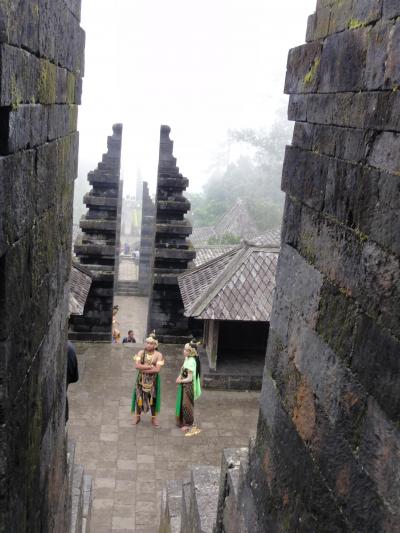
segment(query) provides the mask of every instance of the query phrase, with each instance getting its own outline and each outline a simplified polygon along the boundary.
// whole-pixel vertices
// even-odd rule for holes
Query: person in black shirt
[[[75,348],[71,341],[68,341],[67,346],[67,369],[66,384],[67,390],[69,384],[77,382],[79,380],[78,363]],[[66,399],[66,423],[68,420],[69,414],[68,397]]]

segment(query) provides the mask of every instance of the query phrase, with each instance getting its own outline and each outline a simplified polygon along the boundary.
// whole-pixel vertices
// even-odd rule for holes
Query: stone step
[[[182,484],[182,497],[181,520],[181,533],[191,533],[191,529],[189,519],[190,508],[191,494],[191,485],[190,481],[184,481]]]
[[[162,503],[159,533],[181,533],[181,521],[182,499],[182,481],[167,481],[162,493]]]
[[[73,468],[72,489],[71,502],[71,518],[70,533],[81,533],[82,529],[83,511],[83,491],[84,469],[82,465],[74,465]]]
[[[191,524],[193,533],[213,533],[216,523],[217,515],[220,475],[221,471],[220,467],[210,466],[194,466],[191,472],[189,524]]]
[[[92,476],[85,474],[83,481],[83,508],[82,529],[82,533],[90,533],[91,512],[92,510],[93,499],[94,493]]]

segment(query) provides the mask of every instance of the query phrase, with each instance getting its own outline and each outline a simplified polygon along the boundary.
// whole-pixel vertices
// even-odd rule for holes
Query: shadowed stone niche
[[[282,187],[286,194],[281,255],[278,262],[276,294],[272,314],[257,436],[251,459],[249,475],[261,532],[365,532],[387,533],[400,530],[400,298],[400,156],[400,37],[400,3],[387,0],[341,2],[320,0],[315,14],[309,18],[306,44],[289,51],[285,92],[290,94],[289,118],[296,122],[291,146],[287,147],[283,170]]]
[[[180,174],[173,153],[173,143],[169,137],[170,130],[169,126],[161,126],[160,135],[160,145],[156,202],[156,221],[154,250],[153,254],[154,262],[151,294],[149,308],[148,331],[155,329],[158,337],[162,342],[179,343],[185,341],[189,334],[188,327],[188,320],[184,315],[184,309],[178,285],[177,276],[188,268],[188,264],[195,256],[195,252],[190,242],[186,239],[192,233],[192,228],[188,220],[184,216],[190,208],[190,203],[183,195],[183,191],[187,188],[189,181]]]
[[[71,317],[69,338],[75,340],[100,341],[111,341],[112,316],[115,266],[117,224],[120,201],[119,185],[122,132],[122,124],[115,124],[113,128],[113,135],[109,137],[107,143],[108,151],[103,156],[96,170],[88,173],[88,181],[92,186],[92,190],[84,196],[84,202],[88,208],[87,214],[83,216],[80,222],[82,233],[80,240],[76,242],[74,250],[79,262],[92,272],[92,283],[82,316],[75,315]]]
[[[0,398],[0,532],[63,532],[70,530],[71,484],[67,469],[67,448],[65,426],[67,319],[69,292],[68,281],[71,264],[72,215],[74,181],[77,175],[78,138],[77,129],[77,116],[83,72],[84,33],[80,26],[80,0],[63,0],[0,2],[0,308]]]

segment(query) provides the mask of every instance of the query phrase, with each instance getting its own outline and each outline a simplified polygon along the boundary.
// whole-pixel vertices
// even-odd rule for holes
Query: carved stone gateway
[[[121,201],[119,190],[120,186],[120,168],[122,133],[122,124],[115,124],[113,128],[113,135],[109,137],[107,143],[108,151],[103,157],[96,170],[88,173],[88,181],[92,186],[92,190],[84,196],[84,201],[88,208],[87,214],[79,221],[83,233],[74,246],[75,253],[81,264],[90,270],[92,275],[92,283],[85,307],[83,316],[72,316],[69,337],[74,340],[111,341],[112,316],[114,285],[116,245],[116,239],[119,232],[116,224],[121,221],[118,215],[118,207]]]
[[[148,325],[149,330],[155,329],[158,337],[163,342],[183,342],[189,336],[188,320],[184,315],[184,310],[177,279],[177,275],[185,271],[189,263],[195,256],[195,252],[187,238],[192,233],[192,228],[188,220],[184,216],[190,209],[190,202],[183,196],[183,191],[188,187],[188,179],[183,177],[179,172],[173,152],[173,142],[169,139],[170,127],[161,125],[160,138],[160,145],[156,202],[156,223],[153,259],[154,263]]]

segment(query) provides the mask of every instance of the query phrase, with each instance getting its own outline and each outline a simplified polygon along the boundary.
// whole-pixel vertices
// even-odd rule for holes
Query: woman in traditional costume
[[[179,375],[176,380],[178,387],[176,403],[176,421],[181,430],[186,432],[192,428],[194,421],[194,402],[201,394],[200,374],[201,368],[196,343],[192,342],[185,345],[184,350],[185,359]]]
[[[141,421],[141,414],[150,411],[152,416],[151,420],[154,427],[160,427],[156,417],[160,410],[161,397],[159,372],[164,363],[163,355],[157,350],[158,342],[153,332],[145,341],[145,349],[140,351],[132,358],[135,362],[135,367],[138,371],[132,396],[131,412],[135,414],[134,426]]]

